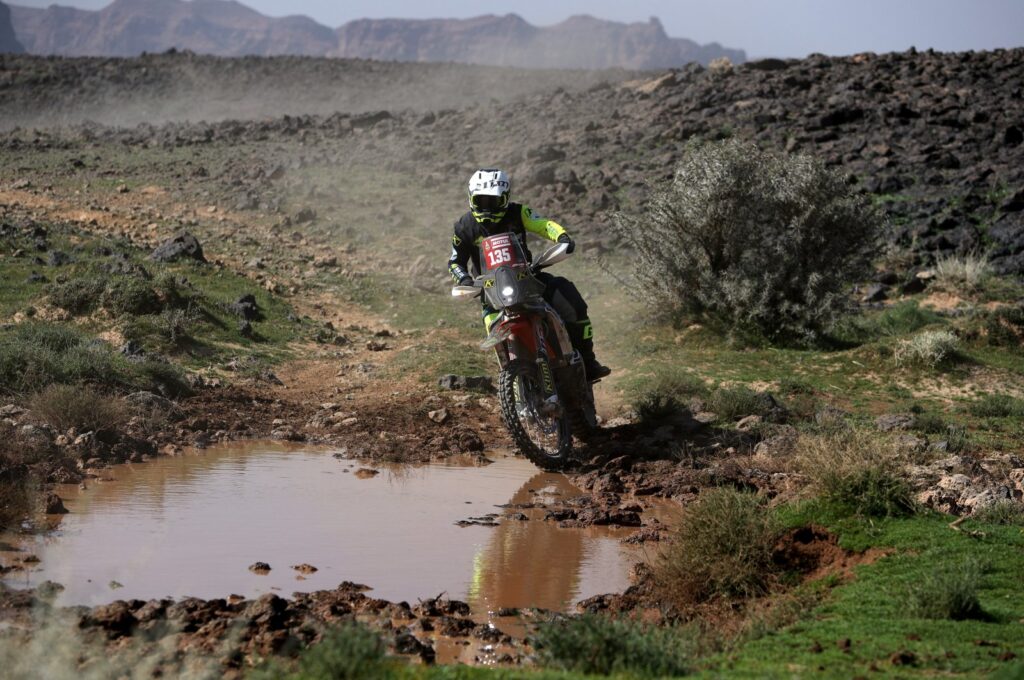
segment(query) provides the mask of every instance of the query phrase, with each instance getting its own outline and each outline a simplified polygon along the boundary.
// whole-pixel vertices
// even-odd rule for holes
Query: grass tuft
[[[972,514],[972,519],[982,523],[1011,526],[1024,526],[1024,503],[1008,499],[1004,499],[982,508]]]
[[[714,488],[705,491],[683,516],[667,548],[654,567],[655,581],[664,598],[682,608],[718,597],[749,597],[767,592],[772,571],[772,550],[780,532],[774,517],[760,497],[728,488]]]
[[[625,674],[631,677],[645,678],[687,675],[696,644],[694,638],[681,629],[652,627],[624,619],[615,619],[594,614],[586,614],[579,617],[552,621],[539,626],[534,638],[540,666],[595,675]]]
[[[376,633],[359,623],[348,623],[326,632],[320,642],[304,651],[299,657],[297,666],[291,673],[279,663],[273,663],[246,676],[263,680],[289,678],[305,680],[370,680],[390,676],[391,666],[386,657],[384,643]]]
[[[689,400],[707,394],[707,388],[699,378],[685,374],[668,374],[660,373],[637,390],[632,401],[633,407],[641,423],[657,423],[672,418],[686,408]]]
[[[992,268],[986,256],[979,253],[968,253],[960,255],[956,254],[938,257],[935,264],[935,285],[947,291],[970,293],[976,291],[992,274]]]
[[[897,470],[895,446],[876,434],[852,428],[816,434],[805,434],[797,440],[794,453],[794,463],[797,469],[809,478],[811,488],[830,504],[851,514],[875,517],[902,516],[912,514],[916,508],[911,489]]]
[[[930,330],[919,333],[908,339],[904,339],[897,342],[893,356],[897,366],[921,366],[931,368],[935,368],[954,359],[957,355],[959,340],[955,334],[947,330]]]
[[[933,570],[924,575],[911,586],[906,598],[906,609],[908,614],[915,618],[958,621],[970,619],[982,619],[987,618],[978,598],[982,575],[981,565],[974,559],[968,558],[958,562],[941,564]]]
[[[978,417],[1003,418],[1010,417],[1024,417],[1024,400],[1004,394],[986,394],[982,398],[970,403],[966,408],[971,415]]]

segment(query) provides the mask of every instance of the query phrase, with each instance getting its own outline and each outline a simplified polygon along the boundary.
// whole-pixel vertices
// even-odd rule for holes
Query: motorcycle
[[[557,313],[543,298],[544,284],[535,277],[536,272],[569,258],[568,244],[554,245],[530,264],[517,237],[510,232],[487,237],[480,244],[482,273],[469,285],[454,286],[451,293],[454,298],[472,299],[481,295],[500,316],[492,324],[488,336],[479,346],[484,350],[494,349],[501,368],[498,383],[499,398],[503,420],[519,451],[543,470],[563,469],[572,461],[573,435],[583,442],[597,426],[592,384],[587,378],[582,357],[572,346],[564,323]]]

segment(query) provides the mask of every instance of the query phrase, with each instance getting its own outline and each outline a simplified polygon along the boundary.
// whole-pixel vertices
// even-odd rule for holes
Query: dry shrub
[[[774,339],[815,341],[848,306],[848,284],[865,273],[882,222],[878,212],[837,173],[810,156],[773,154],[745,141],[729,140],[693,148],[677,168],[673,180],[655,189],[643,213],[615,215],[614,229],[637,250],[637,292],[660,311],[706,319],[741,336],[749,334]]]
[[[112,430],[123,424],[128,419],[128,411],[121,399],[101,393],[90,387],[84,386],[53,384],[34,394],[29,400],[29,408],[37,416],[58,430],[65,431],[72,428],[83,432],[87,431]]]
[[[890,441],[873,432],[851,428],[819,434],[805,434],[796,441],[792,461],[793,467],[809,479],[811,490],[836,507],[855,514],[870,516],[897,516],[911,514],[915,508],[912,492],[901,473],[900,450]]]
[[[976,291],[992,273],[992,268],[986,256],[980,253],[968,253],[960,255],[939,256],[936,260],[935,267],[935,285],[950,292],[971,293]]]
[[[935,368],[954,359],[957,355],[959,340],[955,334],[947,330],[928,330],[920,333],[908,339],[900,340],[896,345],[893,356],[897,366],[922,366],[930,368]]]
[[[704,491],[682,518],[667,548],[654,567],[655,582],[663,597],[682,609],[718,597],[751,597],[766,593],[773,570],[772,552],[780,532],[774,515],[757,495],[726,488],[712,488]]]

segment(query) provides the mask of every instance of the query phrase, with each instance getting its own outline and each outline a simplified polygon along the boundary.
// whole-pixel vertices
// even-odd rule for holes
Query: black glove
[[[464,276],[459,280],[458,285],[461,286],[470,286],[474,284],[474,279],[470,276]]]
[[[572,254],[575,249],[575,243],[573,239],[567,234],[563,234],[558,237],[557,242],[560,243],[564,243],[568,244],[568,248],[566,250],[566,254]]]

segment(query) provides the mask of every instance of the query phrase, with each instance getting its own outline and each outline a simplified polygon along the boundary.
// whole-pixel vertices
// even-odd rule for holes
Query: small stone
[[[307,563],[303,563],[298,565],[293,565],[291,568],[294,570],[306,575],[314,573],[318,571],[316,567]]]
[[[736,424],[736,428],[740,431],[745,432],[749,431],[753,429],[763,421],[760,415],[751,415],[743,418]]]
[[[248,567],[249,571],[261,575],[265,575],[271,571],[271,567],[267,562],[257,561]]]
[[[442,409],[433,410],[428,413],[429,419],[435,423],[442,424],[449,419],[449,412],[444,408],[440,408]]]
[[[877,429],[884,432],[910,429],[913,425],[915,421],[914,416],[909,414],[889,414],[880,416],[875,419],[875,424]]]
[[[66,514],[69,512],[66,508],[61,498],[56,493],[50,492],[44,497],[44,514]]]

